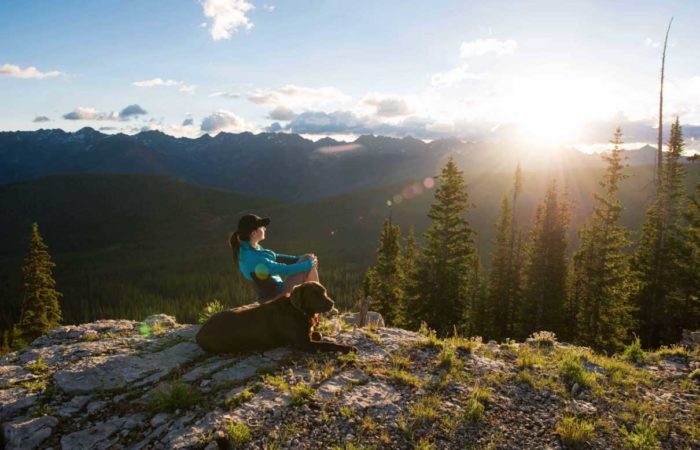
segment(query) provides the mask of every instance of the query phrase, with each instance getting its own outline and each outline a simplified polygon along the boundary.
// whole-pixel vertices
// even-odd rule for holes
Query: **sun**
[[[514,125],[518,138],[529,144],[552,147],[575,143],[583,130],[584,124],[601,113],[600,103],[594,99],[600,94],[593,82],[572,72],[552,67],[544,67],[516,77],[509,93],[508,106],[510,110],[510,117]]]

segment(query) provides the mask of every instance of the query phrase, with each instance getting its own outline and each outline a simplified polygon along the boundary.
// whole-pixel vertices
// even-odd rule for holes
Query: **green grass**
[[[591,388],[596,384],[595,376],[584,368],[581,355],[575,352],[566,352],[559,366],[559,374],[565,381],[571,385],[577,383],[580,388]]]
[[[438,356],[438,366],[445,368],[449,368],[454,367],[460,365],[461,361],[456,357],[456,351],[454,346],[448,345],[444,345]]]
[[[39,356],[37,360],[31,363],[25,365],[25,369],[29,371],[34,374],[38,375],[45,374],[49,368],[41,356]]]
[[[422,427],[427,425],[438,419],[439,414],[437,409],[441,402],[441,401],[437,396],[427,395],[419,398],[414,404],[409,407],[409,415],[410,421],[413,427]]]
[[[236,408],[237,407],[253,398],[260,388],[257,385],[250,388],[246,388],[241,392],[232,397],[225,401],[225,406],[230,409]]]
[[[641,347],[641,345],[639,337],[635,336],[635,338],[630,344],[626,346],[622,354],[622,359],[634,364],[639,364],[644,363],[648,360],[646,354]]]
[[[198,317],[198,323],[202,324],[208,320],[212,316],[217,313],[225,310],[225,306],[216,299],[211,302],[207,303],[203,308]]]
[[[548,331],[539,331],[531,334],[530,336],[535,342],[539,347],[548,347],[550,348],[554,346],[557,340],[555,333]]]
[[[309,402],[314,392],[314,389],[303,382],[299,382],[291,388],[291,396],[290,405],[295,406],[299,406],[305,404]]]
[[[525,346],[524,346],[519,350],[516,363],[518,368],[523,369],[530,369],[534,368],[543,364],[543,360],[541,356],[536,352]]]
[[[416,387],[420,387],[423,385],[423,381],[420,378],[409,371],[401,369],[386,369],[381,371],[385,375],[391,380],[409,386]]]
[[[482,387],[477,385],[472,388],[471,394],[471,398],[483,403],[489,401],[491,397],[491,390],[487,387]]]
[[[251,432],[249,428],[245,423],[233,422],[232,421],[227,423],[225,430],[228,437],[233,448],[236,449],[242,448],[248,443],[252,440],[252,436]]]
[[[26,381],[19,383],[19,386],[27,390],[28,392],[33,393],[38,392],[42,392],[46,390],[48,386],[48,381],[44,379],[37,379],[39,380]]]
[[[354,417],[355,413],[353,409],[350,407],[346,405],[344,405],[339,409],[340,415],[348,419],[352,417]]]
[[[556,431],[567,448],[581,448],[595,436],[595,429],[594,425],[582,419],[572,416],[566,417],[556,426]]]
[[[700,369],[695,369],[694,371],[689,374],[688,378],[691,380],[697,381],[700,382]]]
[[[475,398],[470,398],[465,402],[463,416],[464,420],[470,422],[477,422],[483,420],[484,409],[484,405]]]
[[[516,375],[515,380],[516,384],[520,385],[521,384],[525,384],[532,387],[535,386],[535,382],[534,378],[532,374],[529,370],[522,370]]]
[[[687,349],[682,346],[678,345],[671,346],[663,346],[654,353],[660,358],[668,358],[673,357],[685,359],[689,359],[690,355]]]
[[[158,390],[153,393],[147,405],[148,409],[154,412],[173,412],[179,409],[187,409],[198,402],[201,398],[199,391],[190,385],[177,380],[165,390]]]
[[[272,375],[268,374],[263,376],[262,381],[269,384],[279,391],[284,392],[289,392],[290,387],[283,375]]]
[[[657,433],[654,425],[654,421],[643,420],[636,423],[630,432],[624,426],[620,428],[620,432],[624,437],[623,444],[625,448],[639,450],[651,450],[660,448],[660,443],[656,435]]]

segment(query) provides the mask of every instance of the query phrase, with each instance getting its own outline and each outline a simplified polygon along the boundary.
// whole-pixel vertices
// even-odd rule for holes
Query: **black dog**
[[[358,351],[355,347],[314,340],[321,338],[318,333],[311,334],[315,314],[331,311],[335,304],[328,296],[325,288],[317,282],[306,282],[293,288],[291,294],[268,301],[256,306],[225,311],[213,315],[201,328],[196,336],[196,341],[205,351],[213,353],[225,353],[254,350],[264,350],[289,344],[304,351],[340,351],[345,353]]]

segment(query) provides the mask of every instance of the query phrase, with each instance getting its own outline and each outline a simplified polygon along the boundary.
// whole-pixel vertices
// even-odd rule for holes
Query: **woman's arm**
[[[268,257],[261,255],[255,255],[250,263],[249,267],[252,267],[258,276],[263,275],[281,275],[285,276],[301,272],[305,272],[309,270],[313,267],[313,260],[306,260],[289,264],[281,263]],[[277,254],[277,258],[281,255]]]

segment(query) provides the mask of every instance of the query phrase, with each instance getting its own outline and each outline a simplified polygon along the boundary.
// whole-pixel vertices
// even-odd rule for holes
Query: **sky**
[[[656,142],[659,71],[664,37],[669,20],[673,17],[667,51],[664,118],[667,123],[679,116],[688,149],[700,151],[700,60],[697,45],[700,40],[700,2],[696,0],[636,1],[477,1],[207,0],[71,1],[0,0],[0,131],[60,128],[71,132],[87,126],[109,133],[159,130],[171,135],[191,137],[222,132],[294,132],[316,140],[325,136],[348,140],[362,134],[415,137],[427,140],[451,136],[467,141],[519,140],[537,145],[572,145],[589,149],[604,148],[618,125],[628,146]]]

